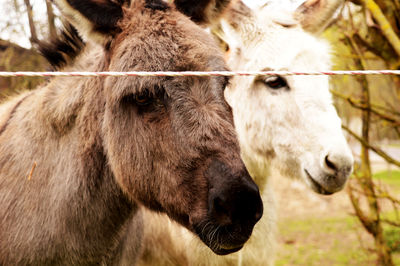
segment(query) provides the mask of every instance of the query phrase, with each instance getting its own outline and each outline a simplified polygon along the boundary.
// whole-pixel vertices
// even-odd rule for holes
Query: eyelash
[[[263,79],[262,80],[263,83],[270,88],[274,90],[278,90],[282,88],[287,88],[288,86],[286,79],[280,76],[270,76]]]
[[[122,100],[123,102],[128,104],[137,106],[139,108],[146,108],[151,106],[157,103],[163,104],[167,100],[168,96],[164,88],[154,88],[155,94],[146,89],[145,89],[140,92],[133,94],[126,95]]]

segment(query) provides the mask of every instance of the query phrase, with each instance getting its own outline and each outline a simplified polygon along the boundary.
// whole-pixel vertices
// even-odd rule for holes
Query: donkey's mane
[[[64,25],[57,37],[54,38],[48,42],[40,42],[38,49],[40,53],[52,66],[56,70],[72,63],[77,56],[83,51],[86,45],[85,41],[82,39],[77,30],[73,25],[64,21]],[[201,23],[207,22],[207,19],[200,19],[207,13],[210,18],[208,20],[216,19],[224,8],[228,5],[230,1],[226,0],[217,1],[215,8],[207,11],[203,10],[203,6],[211,6],[212,0],[203,0],[193,3],[193,1],[185,0],[174,0],[178,10],[190,17],[195,21]],[[116,29],[112,27],[107,27],[103,25],[103,18],[97,17],[97,13],[104,14],[104,12],[90,12],[98,8],[105,8],[118,17],[122,16],[120,13],[121,10],[116,9],[115,1],[116,2],[127,7],[131,5],[132,0],[108,0],[101,4],[89,1],[85,2],[76,1],[72,1],[71,4],[85,11],[87,16],[95,22],[96,26],[95,30],[104,33],[116,31]],[[156,10],[165,10],[171,6],[163,0],[145,0],[145,8]]]
[[[82,39],[77,30],[73,25],[65,21],[63,26],[60,30],[60,32],[57,37],[54,38],[48,42],[40,42],[38,49],[41,55],[51,64],[54,69],[59,69],[73,62],[76,57],[83,51],[86,45],[85,41]],[[155,10],[164,10],[169,7],[168,3],[167,3],[162,0],[145,0],[145,7]],[[132,0],[118,0],[116,1],[123,5],[129,6]]]
[[[86,44],[80,36],[77,30],[69,23],[65,23],[63,28],[59,34],[57,38],[53,38],[51,41],[46,43],[42,42],[39,45],[39,51],[52,66],[56,69],[61,68],[73,61],[80,53],[82,51]]]

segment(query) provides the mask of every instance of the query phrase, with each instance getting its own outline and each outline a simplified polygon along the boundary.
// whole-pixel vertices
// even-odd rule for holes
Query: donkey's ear
[[[85,40],[90,39],[103,44],[121,30],[118,27],[118,22],[123,16],[122,6],[131,4],[129,0],[53,0],[60,10],[62,14],[78,31]]]
[[[217,35],[221,39],[228,44],[230,48],[238,48],[245,45],[243,42],[252,40],[253,34],[257,35],[255,15],[251,9],[245,4],[241,1],[236,0],[231,3],[226,9],[224,13],[222,18],[217,25],[213,25],[212,29],[213,33]]]
[[[189,17],[195,22],[201,24],[209,25],[217,21],[220,16],[231,1],[232,0],[175,0],[174,2],[177,9],[181,12]]]
[[[336,11],[344,2],[344,0],[308,0],[297,8],[294,14],[294,18],[300,22],[304,30],[316,34],[321,33],[328,25],[331,22]]]

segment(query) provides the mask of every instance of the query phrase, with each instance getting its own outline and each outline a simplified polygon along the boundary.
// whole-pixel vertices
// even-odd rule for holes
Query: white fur
[[[332,99],[329,89],[329,81],[327,76],[287,76],[286,79],[290,88],[274,91],[261,82],[262,77],[234,77],[225,92],[225,97],[233,109],[235,124],[242,151],[242,156],[250,173],[261,189],[264,205],[264,215],[255,228],[251,238],[240,252],[226,256],[216,256],[192,234],[185,229],[176,225],[166,227],[162,234],[168,234],[173,241],[168,244],[176,251],[184,253],[185,258],[181,264],[190,265],[272,265],[274,256],[276,217],[273,192],[268,184],[271,166],[277,168],[283,175],[303,179],[312,189],[319,191],[305,174],[306,169],[314,179],[330,192],[335,192],[341,189],[351,170],[353,159],[352,155],[341,130],[341,122],[332,103]],[[330,69],[329,44],[302,30],[301,25],[289,14],[276,16],[266,7],[249,17],[242,18],[240,26],[232,28],[229,13],[222,22],[222,37],[229,45],[231,49],[228,64],[233,70],[277,70],[300,71],[322,71]],[[350,168],[332,182],[333,170],[324,161],[327,155],[338,165]],[[166,216],[146,217],[146,221],[156,222],[160,225],[168,223]],[[146,262],[156,265],[173,265],[162,258],[155,258]],[[154,231],[145,233],[146,238],[161,238]],[[159,252],[145,243],[146,252],[155,253]],[[150,211],[145,211],[145,215],[155,216]]]
[[[264,168],[271,164],[279,169],[286,176],[302,178],[308,184],[309,180],[305,173],[305,168],[319,184],[325,182],[326,174],[331,172],[324,162],[326,156],[342,157],[335,160],[351,167],[353,161],[352,154],[341,131],[341,122],[332,103],[332,99],[329,89],[329,81],[327,76],[286,76],[289,88],[285,90],[274,91],[268,88],[258,79],[262,77],[235,77],[225,92],[225,97],[233,109],[236,130],[238,134],[242,149],[242,154],[251,173],[257,179],[259,174],[263,176]],[[225,35],[225,39],[231,46],[231,54],[227,64],[234,70],[277,70],[300,71],[322,71],[330,69],[329,45],[324,41],[303,31],[299,25],[288,27],[275,23],[275,18],[270,16],[266,8],[253,15],[251,27],[244,25],[238,31],[229,26],[229,22],[223,21],[222,26]],[[341,187],[331,188],[332,192],[340,191]],[[252,33],[249,39],[249,29]]]

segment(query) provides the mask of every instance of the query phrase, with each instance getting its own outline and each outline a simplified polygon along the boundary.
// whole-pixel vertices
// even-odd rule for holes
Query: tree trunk
[[[373,181],[369,154],[369,147],[362,143],[361,150],[361,165],[359,170],[359,174],[356,178],[367,198],[369,213],[364,213],[360,208],[358,199],[356,199],[350,190],[350,198],[357,215],[365,228],[374,237],[376,250],[378,257],[378,265],[393,266],[393,263],[390,249],[386,243],[384,238],[379,206]],[[366,76],[356,76],[362,88],[361,101],[365,108],[362,111],[362,137],[365,143],[369,143],[369,137],[371,117],[371,107],[369,85]],[[356,43],[350,36],[345,39],[358,57],[354,60],[357,69],[363,70],[366,69],[365,61],[363,58],[363,54]]]
[[[32,46],[34,46],[39,43],[39,39],[38,39],[36,30],[33,18],[33,12],[32,7],[29,0],[24,0],[27,10],[28,19],[29,23],[30,33],[31,34],[30,41]]]
[[[13,0],[13,5],[15,9],[17,14],[21,13],[20,12],[20,9],[19,4],[17,0]]]
[[[52,39],[56,39],[57,35],[57,33],[55,23],[55,15],[54,15],[52,3],[51,4],[50,0],[45,0],[46,4],[47,11],[47,15],[49,31],[49,38]]]
[[[390,43],[398,56],[400,56],[400,39],[396,34],[393,29],[391,25],[384,14],[383,14],[381,9],[380,8],[375,2],[374,0],[363,0],[363,2],[365,6],[372,14],[372,15],[376,21],[379,25],[382,32],[382,33]]]
[[[357,5],[361,5],[370,12],[379,27],[371,26],[368,29],[368,38],[359,43],[380,58],[385,61],[390,69],[400,69],[400,1],[396,0],[349,0]],[[400,100],[400,86],[396,86],[395,87],[398,99]],[[400,79],[397,77],[393,77],[395,84],[400,85]]]

